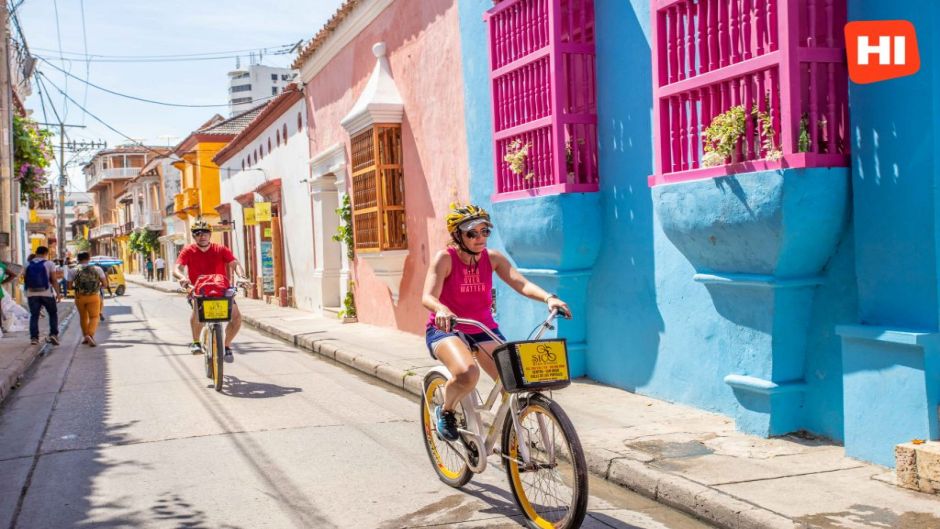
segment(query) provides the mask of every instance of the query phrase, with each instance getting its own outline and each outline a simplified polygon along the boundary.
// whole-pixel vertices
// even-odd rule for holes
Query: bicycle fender
[[[444,376],[448,380],[452,379],[452,375],[449,371],[445,366],[441,365],[442,366],[436,366],[432,368],[425,374],[424,379],[425,385],[433,373],[434,374],[436,373]]]

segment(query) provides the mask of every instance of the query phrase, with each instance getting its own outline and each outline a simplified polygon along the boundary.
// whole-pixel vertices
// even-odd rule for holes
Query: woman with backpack
[[[78,255],[78,267],[73,271],[69,280],[69,288],[74,288],[76,309],[78,312],[82,331],[84,338],[82,342],[92,347],[96,346],[94,336],[98,326],[102,303],[100,292],[102,288],[110,288],[107,276],[99,266],[90,264],[90,253],[81,251]]]

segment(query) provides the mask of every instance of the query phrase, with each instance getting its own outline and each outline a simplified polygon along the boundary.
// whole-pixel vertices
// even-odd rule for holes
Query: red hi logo
[[[911,22],[900,20],[892,21],[859,21],[847,23],[844,30],[846,42],[849,76],[852,81],[859,84],[866,84],[911,75],[920,69],[920,60],[915,30]]]

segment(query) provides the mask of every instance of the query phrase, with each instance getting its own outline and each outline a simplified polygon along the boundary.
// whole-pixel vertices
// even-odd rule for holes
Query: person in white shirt
[[[157,281],[165,281],[165,271],[166,265],[165,261],[162,257],[158,256],[154,262],[154,266],[156,270],[157,274]]]

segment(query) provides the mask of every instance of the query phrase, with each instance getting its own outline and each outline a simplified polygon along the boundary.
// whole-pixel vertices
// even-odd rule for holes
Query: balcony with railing
[[[655,153],[655,174],[650,177],[650,185],[691,180],[764,169],[847,166],[849,153],[847,91],[847,75],[842,28],[846,21],[846,0],[654,0],[651,7],[652,21]],[[717,117],[741,130],[728,156],[706,152],[703,135]]]
[[[90,191],[96,186],[101,183],[109,181],[114,181],[130,179],[139,175],[140,167],[124,167],[122,168],[113,168],[97,169],[90,173],[86,173],[86,188]]]
[[[199,190],[196,188],[187,188],[183,190],[184,204],[184,209],[188,209],[195,208],[198,212],[199,206]]]
[[[598,191],[596,90],[595,83],[595,27],[594,0],[505,0],[487,12],[484,18],[488,24],[495,149],[496,200],[563,193]]]
[[[133,232],[135,227],[133,222],[126,222],[117,226],[115,232],[115,236],[121,237],[122,236],[126,236]]]
[[[55,191],[52,185],[44,188],[40,188],[37,192],[37,196],[30,200],[30,209],[34,209],[40,212],[47,211],[55,211]]]
[[[89,239],[93,240],[101,238],[112,237],[114,236],[117,229],[117,224],[103,224],[103,225],[92,228],[89,233]]]
[[[162,229],[163,218],[162,211],[157,211],[153,210],[149,211],[146,210],[135,215],[134,224],[134,228],[147,229],[147,230],[156,231]]]

